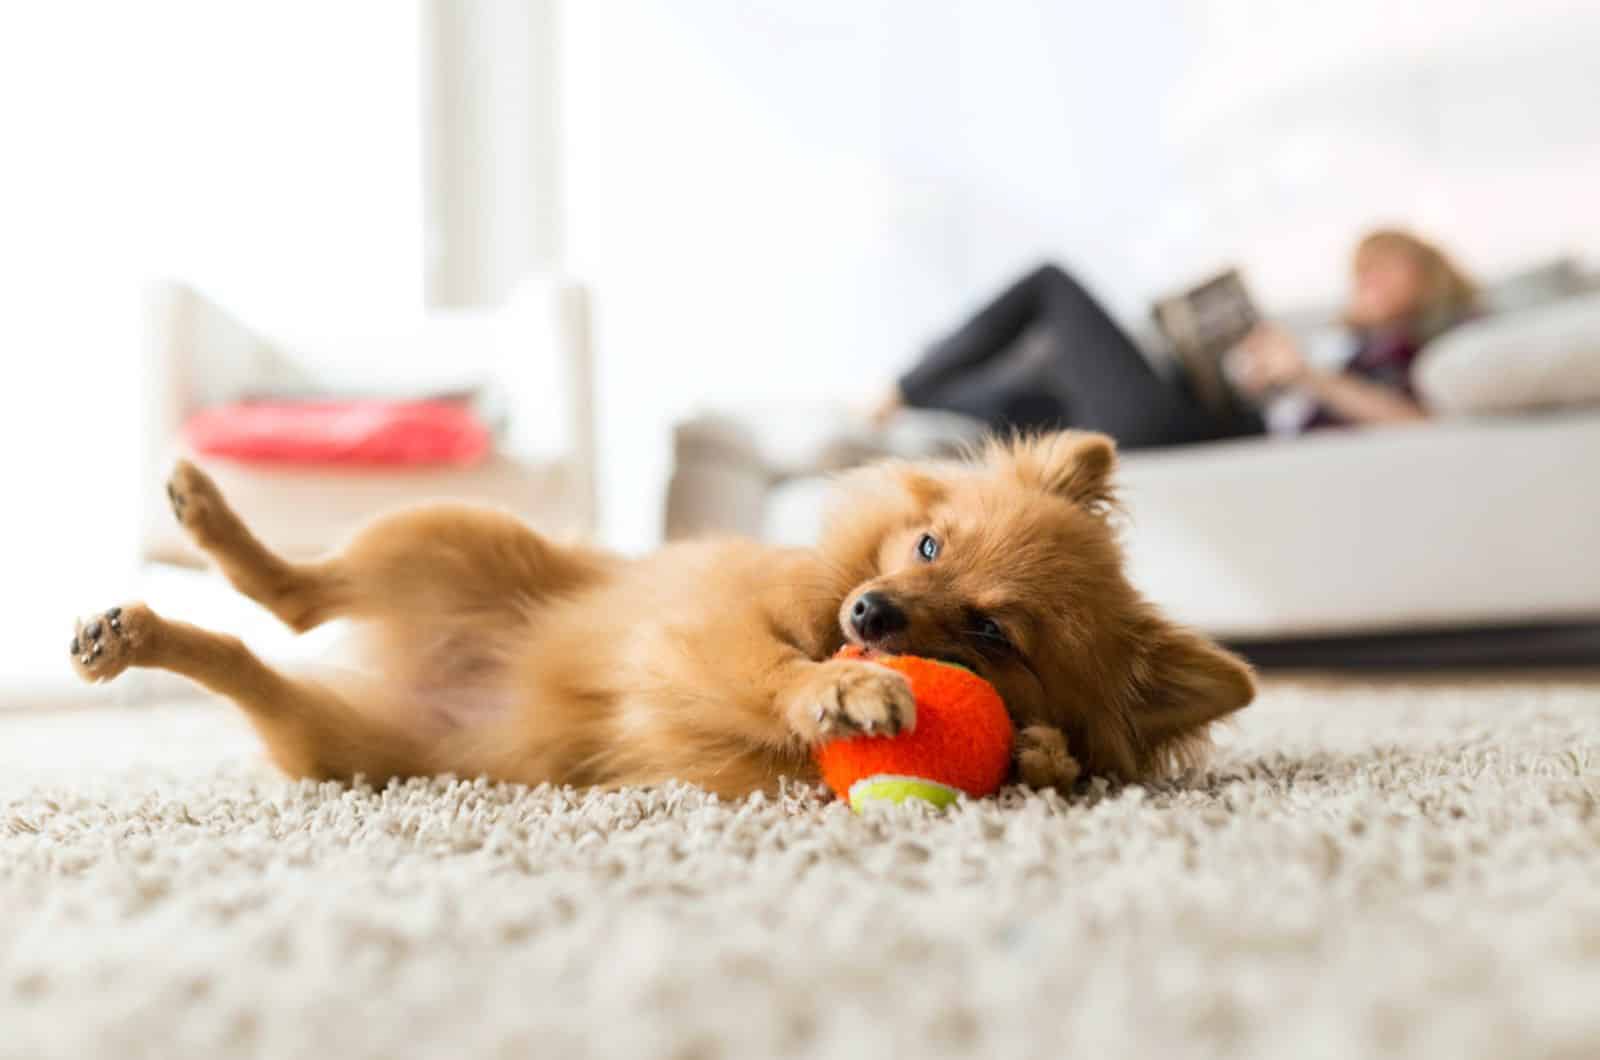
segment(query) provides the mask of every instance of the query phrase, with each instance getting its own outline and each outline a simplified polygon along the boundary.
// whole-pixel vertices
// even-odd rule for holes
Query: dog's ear
[[[943,499],[947,492],[947,484],[925,467],[912,463],[893,463],[886,466],[884,470],[894,485],[918,509],[925,510]]]
[[[901,511],[908,509],[923,510],[938,502],[946,495],[948,485],[935,466],[891,459],[865,465],[837,474],[832,481],[831,498],[835,507],[857,507],[868,501],[879,507],[889,507]]]
[[[991,466],[1013,476],[1023,485],[1057,495],[1093,511],[1103,511],[1116,504],[1111,479],[1116,463],[1115,445],[1111,438],[1099,433],[1068,430],[1043,435],[992,440],[987,447],[984,460]]]
[[[1134,667],[1135,688],[1130,722],[1136,736],[1140,772],[1159,767],[1176,752],[1180,754],[1212,722],[1246,706],[1254,699],[1256,689],[1252,670],[1244,661],[1198,634],[1156,618],[1146,637],[1140,665]]]

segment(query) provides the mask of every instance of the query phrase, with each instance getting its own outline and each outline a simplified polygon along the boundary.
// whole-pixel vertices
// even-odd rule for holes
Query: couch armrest
[[[142,460],[147,472],[156,462],[164,458],[190,410],[184,334],[195,294],[190,288],[176,282],[158,282],[150,285],[144,293],[145,334],[141,352],[142,410]]]
[[[581,527],[592,531],[596,516],[595,481],[597,455],[590,300],[587,288],[568,276],[536,272],[525,277],[500,306],[432,311],[426,325],[427,341],[445,350],[475,344],[498,352],[485,367],[509,400],[510,430],[502,442],[503,452],[525,462],[561,462],[568,470],[572,501],[583,510],[573,513]]]
[[[676,429],[676,457],[667,492],[663,535],[668,541],[715,534],[732,534],[745,537],[759,537],[766,504],[774,483],[767,471],[756,462],[737,454],[721,454],[698,446],[691,430],[686,440],[684,427]]]
[[[787,481],[837,472],[880,458],[937,459],[955,456],[963,446],[983,437],[983,425],[969,418],[949,413],[909,410],[884,429],[873,428],[855,411],[840,405],[753,406],[741,410],[704,413],[677,425],[674,431],[674,470],[668,489],[665,526],[667,540],[717,531],[760,537],[772,489]]]
[[[184,421],[202,405],[228,395],[228,388],[261,372],[262,363],[276,358],[267,342],[192,286],[173,280],[159,280],[147,286],[144,295],[145,334],[141,353],[142,407],[140,450],[142,488],[141,541],[145,549],[164,535],[171,517],[165,506],[163,485]]]

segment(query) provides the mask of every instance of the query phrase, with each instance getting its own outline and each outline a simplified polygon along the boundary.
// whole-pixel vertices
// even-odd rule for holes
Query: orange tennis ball
[[[966,668],[922,657],[878,655],[847,645],[836,657],[866,659],[905,675],[916,703],[916,726],[895,736],[855,736],[820,745],[815,755],[824,781],[839,797],[847,800],[858,813],[868,804],[918,798],[942,807],[954,801],[961,792],[976,798],[992,794],[1004,784],[1010,769],[1014,730],[1002,699],[992,684]]]

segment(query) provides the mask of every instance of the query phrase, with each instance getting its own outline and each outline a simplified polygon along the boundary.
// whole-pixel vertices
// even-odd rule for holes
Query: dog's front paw
[[[1053,788],[1063,793],[1069,792],[1081,775],[1081,767],[1069,751],[1064,733],[1057,727],[1046,725],[1030,725],[1017,732],[1015,744],[1015,760],[1018,780],[1025,786],[1038,790]]]
[[[72,666],[85,681],[98,682],[113,679],[135,661],[136,654],[145,644],[154,616],[142,603],[110,608],[106,611],[77,622],[70,647]]]
[[[888,736],[914,728],[916,721],[915,702],[905,676],[882,666],[860,660],[833,660],[818,664],[792,694],[789,712],[794,731],[811,742],[856,735]]]

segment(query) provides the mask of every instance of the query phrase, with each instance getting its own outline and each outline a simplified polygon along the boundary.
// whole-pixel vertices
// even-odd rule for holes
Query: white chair
[[[379,511],[424,500],[449,498],[492,504],[521,516],[543,532],[565,538],[588,535],[594,527],[594,419],[588,301],[584,289],[563,278],[541,276],[528,278],[503,305],[494,309],[435,311],[370,328],[268,329],[246,324],[190,285],[165,281],[150,292],[146,377],[147,384],[141,555],[147,560],[198,566],[202,559],[182,535],[166,507],[162,483],[180,453],[207,468],[259,537],[279,552],[295,559],[323,553]],[[496,449],[477,466],[387,470],[269,467],[194,456],[182,443],[182,425],[203,406],[308,376],[349,386],[416,387],[473,380],[491,382],[508,404],[508,427]]]

